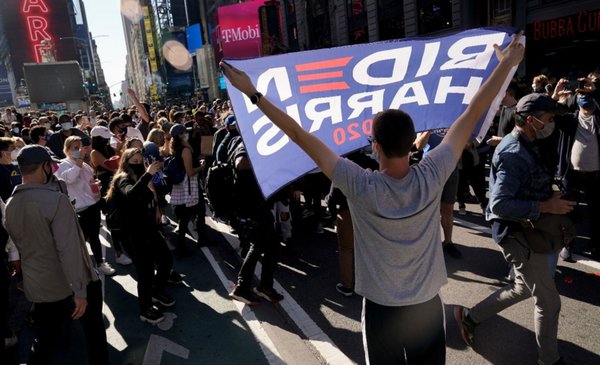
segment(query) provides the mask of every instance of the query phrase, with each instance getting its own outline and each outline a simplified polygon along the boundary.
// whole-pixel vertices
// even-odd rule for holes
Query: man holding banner
[[[453,124],[440,145],[418,164],[409,167],[409,153],[415,138],[415,129],[411,117],[402,110],[389,109],[377,114],[373,120],[371,133],[373,152],[378,158],[380,166],[378,171],[365,170],[347,159],[342,158],[324,143],[260,93],[246,74],[222,61],[221,67],[230,84],[247,96],[262,113],[306,153],[346,196],[354,224],[356,292],[364,297],[362,319],[363,340],[367,364],[445,364],[445,337],[443,307],[439,294],[440,289],[448,280],[440,240],[440,196],[444,183],[453,171],[467,141],[480,119],[488,110],[523,58],[524,50],[520,34],[515,35],[504,50],[494,43],[493,48],[499,61],[484,84],[479,88],[464,111]],[[239,125],[244,122],[238,113]]]

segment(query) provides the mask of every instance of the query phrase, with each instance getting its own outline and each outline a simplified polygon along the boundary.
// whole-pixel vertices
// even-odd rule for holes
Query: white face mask
[[[71,122],[61,123],[62,130],[70,130],[73,126],[73,124]]]
[[[553,122],[547,123],[543,123],[542,121],[535,117],[533,117],[535,120],[543,125],[542,129],[535,127],[535,131],[536,139],[544,139],[550,136],[553,132],[555,127],[555,123]]]

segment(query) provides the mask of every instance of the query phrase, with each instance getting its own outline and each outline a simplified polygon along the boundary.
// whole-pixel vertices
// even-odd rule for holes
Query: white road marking
[[[274,365],[281,365],[285,364],[275,346],[249,306],[234,300],[233,303],[235,305],[236,309],[242,316],[257,340],[269,364]],[[210,251],[207,247],[200,248],[226,290],[229,291],[233,285],[233,283],[227,279]]]
[[[281,286],[277,280],[274,280],[274,289],[285,297],[279,304],[285,311],[320,354],[323,359],[329,364],[343,365],[348,364],[354,364],[333,342],[316,324],[286,290]],[[209,217],[209,225],[221,232],[229,232],[229,226],[215,221]],[[234,249],[239,248],[239,240],[235,236],[225,233],[223,235]],[[258,261],[255,271],[255,275],[260,276],[261,268],[261,263]],[[220,268],[216,267],[214,272],[220,272]],[[203,252],[208,249],[202,248]]]
[[[184,359],[188,359],[190,351],[186,348],[161,336],[151,334],[142,363],[142,365],[160,365],[163,353],[167,352]]]

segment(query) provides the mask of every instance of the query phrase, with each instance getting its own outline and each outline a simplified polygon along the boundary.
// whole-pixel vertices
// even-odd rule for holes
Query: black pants
[[[205,206],[203,198],[200,203],[191,207],[187,207],[184,205],[179,205],[175,206],[175,214],[178,219],[178,247],[180,247],[184,244],[186,233],[189,233],[188,225],[195,215],[197,218],[196,223],[196,227],[198,235],[198,242],[201,243],[206,239]]]
[[[250,288],[252,281],[256,264],[260,256],[264,253],[262,261],[262,268],[259,286],[263,288],[269,289],[273,287],[273,280],[274,272],[279,256],[280,248],[280,244],[278,236],[274,226],[274,219],[270,210],[261,208],[251,220],[250,227],[240,229],[248,229],[247,237],[250,239],[250,246],[238,275],[238,285]]]
[[[71,315],[74,308],[73,298],[70,296],[60,301],[48,303],[35,303],[33,314],[35,322],[39,329],[36,343],[34,345],[34,351],[30,357],[29,365],[66,364],[64,357],[67,353],[68,347],[69,330],[72,322]],[[106,335],[102,312],[103,301],[102,296],[102,281],[98,280],[87,285],[87,307],[85,313],[79,320],[83,327],[87,347],[88,361],[89,365],[108,365],[108,351]]]
[[[100,202],[93,205],[79,212],[78,211],[79,222],[87,242],[89,242],[93,255],[97,265],[101,264],[104,261],[102,253],[101,243],[99,237],[100,234],[101,218]]]
[[[137,282],[139,308],[142,313],[152,306],[152,294],[164,293],[167,281],[173,265],[173,258],[165,240],[158,231],[157,227],[146,227],[147,231],[141,231],[129,232],[129,243],[132,248],[132,259],[138,275]]]
[[[437,295],[432,299],[426,302],[414,305],[398,307],[392,307],[379,305],[365,298],[363,304],[363,314],[362,323],[365,354],[370,364],[376,365],[397,364],[445,364],[445,356],[446,352],[443,307],[440,297]]]
[[[565,183],[565,187],[567,191],[572,190],[577,190],[583,192],[588,208],[588,216],[590,227],[590,249],[597,251],[600,250],[600,171],[592,172],[581,172],[573,170],[569,170],[566,176]]]

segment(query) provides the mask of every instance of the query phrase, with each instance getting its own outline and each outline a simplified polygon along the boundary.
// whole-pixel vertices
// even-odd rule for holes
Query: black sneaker
[[[348,297],[352,296],[354,292],[353,291],[351,288],[345,287],[342,283],[338,283],[337,285],[336,283],[336,288],[337,292],[347,297]]]
[[[462,257],[462,254],[458,249],[454,243],[450,242],[451,243],[442,243],[443,247],[443,249],[447,254],[453,258],[458,259]]]
[[[156,294],[152,295],[152,302],[154,303],[158,303],[164,307],[170,307],[174,306],[176,302],[174,298],[173,298],[169,295],[165,293],[159,293],[161,294]]]
[[[168,283],[175,284],[179,284],[183,283],[183,279],[182,275],[175,271],[176,270],[171,270],[171,271],[167,280]]]
[[[239,285],[235,284],[232,291],[229,295],[231,298],[252,306],[258,304],[259,300],[251,289],[239,286]]]
[[[278,293],[272,288],[265,288],[257,287],[256,290],[256,294],[259,296],[272,303],[277,303],[284,299],[283,295],[282,295]]]
[[[461,336],[465,343],[469,346],[473,346],[474,334],[474,330],[477,325],[469,316],[469,309],[465,307],[461,306],[454,306],[454,317],[458,324]]]
[[[156,324],[164,320],[164,316],[161,311],[160,311],[154,307],[151,307],[141,313],[139,317],[141,321],[146,322],[152,324]]]

